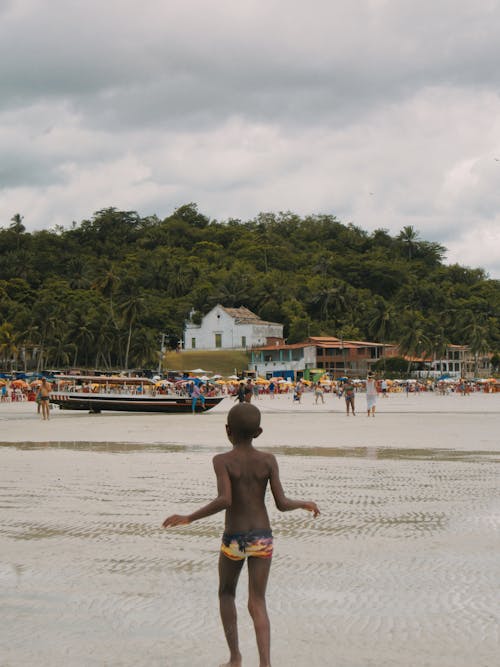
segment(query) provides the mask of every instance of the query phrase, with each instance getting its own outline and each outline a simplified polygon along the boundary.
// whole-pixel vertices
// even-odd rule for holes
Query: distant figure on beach
[[[251,404],[251,400],[253,395],[253,384],[251,378],[249,378],[244,388],[244,401]]]
[[[43,377],[39,388],[38,395],[40,403],[42,419],[45,420],[49,420],[50,406],[49,402],[50,386],[47,381],[45,377]]]
[[[233,446],[233,450],[214,456],[213,465],[217,480],[218,495],[214,500],[189,515],[172,515],[165,519],[163,527],[183,526],[225,509],[225,526],[219,558],[219,602],[221,619],[230,653],[230,660],[220,667],[241,667],[242,659],[239,647],[235,598],[237,584],[245,559],[248,567],[248,608],[253,619],[261,667],[270,667],[270,624],[267,612],[265,596],[273,551],[273,537],[265,502],[266,487],[269,483],[278,510],[283,511],[302,509],[312,512],[315,518],[320,512],[315,502],[302,500],[293,500],[286,497],[280,480],[278,464],[273,454],[255,449],[252,441],[262,433],[260,411],[253,404],[241,403],[229,410],[226,428],[227,437]]]
[[[240,403],[246,402],[245,401],[245,387],[243,382],[239,382],[239,386],[234,400],[239,402]]]
[[[370,417],[370,416],[375,417],[376,404],[377,398],[377,391],[375,379],[372,373],[370,371],[367,376],[366,383],[366,390],[367,412],[367,416]]]
[[[388,397],[388,385],[386,380],[384,378],[381,382],[381,389],[383,399]]]
[[[274,399],[276,387],[274,381],[271,380],[268,387],[269,393],[271,399]]]
[[[301,381],[300,379],[299,379],[294,388],[293,398],[294,402],[296,402],[301,403],[302,393],[303,395],[304,386]]]
[[[352,382],[349,377],[346,377],[344,383],[342,392],[345,400],[346,410],[346,414],[348,417],[350,408],[354,417],[355,415],[355,388]]]
[[[320,399],[323,404],[324,404],[324,391],[322,386],[320,382],[317,382],[314,387],[315,404],[317,404]]]
[[[196,408],[198,401],[200,401],[203,410],[205,407],[205,398],[201,388],[201,386],[199,386],[194,382],[191,390],[192,406],[192,413],[195,414]]]

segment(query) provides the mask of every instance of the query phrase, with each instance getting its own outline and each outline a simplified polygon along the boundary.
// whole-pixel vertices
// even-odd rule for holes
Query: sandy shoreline
[[[315,522],[304,512],[281,514],[268,501],[276,542],[268,599],[273,631],[273,665],[299,667],[493,667],[498,662],[500,615],[500,438],[500,395],[393,397],[380,402],[376,419],[366,418],[364,396],[358,396],[358,416],[346,418],[342,402],[329,396],[324,407],[307,400],[299,407],[286,400],[261,402],[264,433],[257,443],[277,453],[285,488],[291,497],[312,497],[319,503],[323,513]],[[215,667],[227,657],[217,611],[217,558],[223,516],[218,515],[184,528],[165,531],[159,527],[167,512],[187,512],[214,496],[215,487],[211,463],[213,452],[226,447],[224,427],[229,401],[205,415],[90,414],[53,411],[50,422],[39,420],[34,404],[0,405],[0,622],[0,662],[5,666],[82,667],[105,665],[112,667]],[[257,666],[256,648],[246,606],[246,573],[242,574],[238,600],[241,641],[246,667]]]
[[[272,400],[267,397],[255,403],[263,413],[262,421],[264,432],[259,441],[259,446],[324,447],[362,447],[366,446],[410,449],[421,448],[440,448],[495,451],[498,446],[500,427],[500,394],[477,394],[466,397],[455,395],[442,397],[430,394],[408,397],[397,393],[386,399],[378,399],[376,419],[367,419],[365,411],[365,395],[357,396],[357,416],[346,418],[344,410],[344,400],[328,395],[324,404],[315,405],[312,395],[306,395],[301,405],[294,404],[288,396]],[[226,415],[233,403],[228,397],[212,411],[199,415],[184,414],[176,415],[117,413],[105,412],[99,415],[92,415],[82,411],[62,411],[55,407],[48,422],[41,421],[33,403],[0,404],[0,442],[105,442],[194,445],[212,447],[225,446],[224,429]]]

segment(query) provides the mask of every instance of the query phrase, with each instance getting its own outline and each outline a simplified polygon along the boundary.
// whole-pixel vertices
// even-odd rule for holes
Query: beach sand
[[[364,394],[357,396],[358,416],[346,418],[343,401],[327,395],[325,405],[314,405],[310,394],[297,406],[287,397],[259,401],[264,432],[255,444],[276,452],[287,495],[316,499],[323,513],[316,521],[303,511],[281,514],[268,502],[277,544],[267,597],[272,626],[273,665],[300,667],[494,667],[500,647],[500,437],[500,395],[445,396],[400,394],[379,400],[376,419],[366,418]],[[52,411],[50,422],[41,421],[33,404],[0,404],[0,621],[0,665],[123,666],[211,667],[226,659],[226,648],[218,615],[216,566],[223,518],[220,514],[183,528],[161,530],[161,522],[168,513],[190,511],[213,497],[215,489],[211,457],[226,447],[223,425],[232,402],[227,398],[217,409],[201,415],[146,415]],[[246,575],[244,571],[238,592],[241,645],[247,667],[258,665],[252,625],[246,607]]]

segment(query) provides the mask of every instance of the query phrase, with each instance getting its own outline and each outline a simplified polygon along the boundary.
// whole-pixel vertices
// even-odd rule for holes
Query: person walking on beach
[[[43,377],[39,388],[38,395],[40,403],[41,413],[43,420],[49,420],[50,416],[50,411],[49,396],[51,388],[47,381],[45,377]]]
[[[301,403],[302,393],[303,395],[304,386],[301,380],[299,379],[295,385],[294,388],[293,397],[293,401],[296,402]]]
[[[234,400],[239,402],[240,403],[246,402],[245,401],[245,387],[243,382],[239,382],[239,386]]]
[[[388,396],[388,385],[386,380],[382,378],[381,385],[382,398],[387,398]]]
[[[346,415],[349,416],[349,409],[351,409],[353,417],[355,414],[355,388],[353,384],[347,376],[344,383],[342,392],[344,396],[346,407]]]
[[[251,378],[249,378],[244,388],[244,401],[251,404],[251,400],[253,395],[253,384]]]
[[[280,480],[278,464],[273,454],[256,450],[252,441],[262,433],[260,412],[256,406],[246,403],[241,403],[231,408],[228,414],[226,429],[227,436],[233,447],[231,451],[216,455],[212,460],[217,482],[218,496],[206,505],[188,515],[172,515],[166,518],[162,525],[166,528],[186,525],[225,509],[225,525],[219,558],[219,602],[221,619],[230,653],[230,660],[220,667],[241,667],[242,659],[239,647],[235,597],[238,580],[245,560],[248,568],[248,606],[254,625],[261,667],[270,667],[270,624],[267,612],[265,596],[273,551],[273,537],[265,502],[266,489],[269,482],[278,511],[288,511],[302,509],[312,512],[315,518],[320,512],[316,504],[311,501],[289,499],[285,494]]]
[[[192,405],[192,413],[195,414],[196,408],[198,401],[200,401],[203,410],[205,407],[205,398],[201,387],[194,382],[191,391]]]
[[[314,388],[315,404],[317,404],[319,399],[321,399],[322,404],[324,404],[324,391],[322,386],[320,382],[319,381],[315,384]]]
[[[273,380],[271,380],[268,387],[269,394],[271,399],[274,399],[276,386]]]
[[[377,398],[377,392],[376,383],[372,373],[370,371],[367,376],[366,385],[367,416],[370,417],[370,416],[375,417],[376,404]]]

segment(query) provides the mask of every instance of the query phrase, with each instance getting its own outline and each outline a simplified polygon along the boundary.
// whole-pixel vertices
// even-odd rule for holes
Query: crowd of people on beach
[[[292,379],[280,377],[267,379],[250,377],[225,379],[218,375],[213,378],[193,376],[174,381],[164,379],[152,384],[121,385],[117,384],[110,385],[87,382],[82,382],[65,387],[73,391],[115,393],[124,393],[183,396],[191,400],[192,412],[195,413],[198,405],[205,410],[205,399],[214,396],[229,396],[236,402],[249,403],[268,397],[272,400],[283,398],[291,399],[293,405],[300,405],[305,394],[312,395],[314,405],[325,405],[325,398],[329,395],[344,399],[346,415],[356,416],[356,398],[358,394],[366,394],[366,416],[375,417],[377,398],[387,399],[390,394],[403,393],[407,396],[430,392],[439,395],[459,394],[465,396],[475,393],[490,393],[500,391],[500,383],[493,378],[485,380],[467,380],[463,378],[432,379],[426,378],[399,380],[390,380],[368,371],[367,377],[363,379],[346,376],[333,381],[326,375],[314,381],[304,378]],[[43,378],[29,383],[23,380],[0,381],[0,403],[31,401],[36,402],[38,412],[44,420],[50,417],[50,391],[54,385]]]

